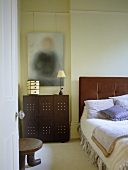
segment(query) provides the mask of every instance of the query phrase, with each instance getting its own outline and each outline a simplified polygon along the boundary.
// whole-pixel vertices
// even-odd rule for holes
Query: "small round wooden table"
[[[37,159],[35,160],[34,156],[35,152],[41,148],[42,148],[43,142],[41,140],[33,138],[20,138],[19,141],[19,169],[21,170],[25,170],[25,157],[27,154],[27,162],[29,166],[35,166],[41,163],[41,159]]]

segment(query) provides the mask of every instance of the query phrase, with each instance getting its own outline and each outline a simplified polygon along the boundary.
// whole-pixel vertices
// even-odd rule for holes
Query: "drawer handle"
[[[35,88],[36,88],[36,87],[35,86]]]

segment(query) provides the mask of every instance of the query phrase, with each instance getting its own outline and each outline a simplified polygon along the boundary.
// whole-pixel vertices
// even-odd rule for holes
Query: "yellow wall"
[[[20,0],[21,2],[21,11],[31,12],[35,11],[36,12],[59,12],[63,13],[65,12],[69,12],[70,6],[70,1],[68,0]]]
[[[20,61],[21,69],[20,102],[22,107],[22,98],[23,94],[26,94],[26,83],[28,76],[28,68],[27,61],[28,63],[27,44],[27,32],[60,32],[64,33],[64,69],[67,77],[65,79],[64,94],[70,94],[71,108],[70,116],[71,118],[71,137],[73,138],[78,137],[77,131],[78,121],[78,84],[79,76],[128,76],[128,70],[127,68],[128,58],[128,1],[126,0],[83,0],[30,0],[21,0],[21,28],[21,54]],[[59,92],[59,87],[41,87],[41,94],[53,94]]]
[[[111,12],[109,11],[118,12],[128,12],[128,1],[126,0],[70,0],[71,2],[71,7],[69,7],[73,10],[90,11],[107,11]]]
[[[27,93],[26,83],[28,78],[28,61],[27,40],[27,36],[28,32],[60,32],[64,34],[64,70],[66,75],[64,88],[63,92],[70,95],[70,28],[69,15],[68,11],[69,5],[65,0],[59,7],[54,4],[59,2],[57,0],[49,1],[49,2],[44,0],[38,1],[40,0],[32,1],[21,0],[21,85],[20,89],[21,93],[21,104],[22,102],[22,96]],[[58,93],[59,91],[59,86],[55,86],[57,87],[41,87],[40,90],[40,94],[51,94]],[[47,8],[50,7],[50,11],[45,11],[45,6],[47,10]],[[41,12],[37,12],[38,7],[40,7],[39,10]],[[54,8],[51,12],[52,7],[57,7],[55,8]],[[58,12],[58,7],[60,11]],[[62,8],[62,12],[60,12],[61,10]]]

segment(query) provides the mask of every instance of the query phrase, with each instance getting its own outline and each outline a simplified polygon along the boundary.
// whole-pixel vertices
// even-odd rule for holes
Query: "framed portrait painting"
[[[57,74],[59,70],[63,70],[63,34],[61,33],[53,33],[35,32],[30,32],[32,33],[28,33],[28,79],[31,80],[39,80],[41,86],[59,86],[60,84],[60,82],[58,78],[57,79]],[[63,86],[63,81],[62,84]]]

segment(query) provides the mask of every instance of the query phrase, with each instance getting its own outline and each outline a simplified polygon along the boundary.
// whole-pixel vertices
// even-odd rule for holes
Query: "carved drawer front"
[[[53,96],[51,95],[42,95],[44,96],[39,96],[39,119],[45,120],[44,119],[46,120],[47,118],[48,120],[53,119],[53,115],[54,117],[53,112]]]
[[[36,89],[37,90],[29,89],[27,90],[27,94],[39,94],[39,88],[38,90]]]
[[[31,86],[31,90],[39,90],[39,87],[37,86]]]
[[[52,118],[51,120],[40,120],[39,123],[39,137],[42,141],[47,142],[52,141],[50,142],[54,141],[54,126]]]
[[[27,81],[27,86],[39,86],[39,81]]]
[[[29,122],[29,119],[37,119],[38,117],[38,96],[33,96],[35,95],[31,96],[24,96],[23,99],[23,111],[25,112],[25,116],[23,120],[23,123],[27,118]]]
[[[54,113],[55,121],[56,123],[56,119],[64,120],[68,122],[69,122],[69,100],[68,95],[59,96],[61,95],[57,96],[55,96],[54,99],[54,109],[55,115]]]
[[[55,126],[55,141],[57,141],[64,142],[69,140],[69,124],[66,122],[67,123],[63,122],[59,122],[57,123],[56,121]]]
[[[38,120],[30,119],[29,120],[25,122],[24,127],[25,131],[24,129],[24,137],[29,138],[38,138]]]

